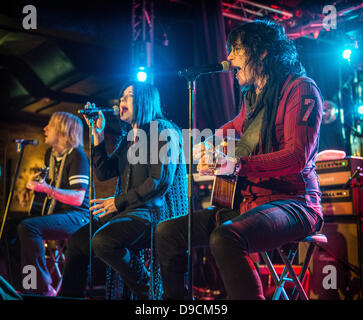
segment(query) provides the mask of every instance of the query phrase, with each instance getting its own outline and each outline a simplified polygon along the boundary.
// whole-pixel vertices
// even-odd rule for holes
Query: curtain
[[[200,129],[209,128],[214,130],[235,117],[237,113],[237,109],[235,105],[234,86],[234,77],[233,72],[202,75],[196,80],[195,110],[194,117],[194,127]],[[198,0],[192,3],[195,5],[194,16],[194,57],[195,65],[203,65],[214,64],[226,60],[227,56],[224,19],[222,15],[221,0]]]

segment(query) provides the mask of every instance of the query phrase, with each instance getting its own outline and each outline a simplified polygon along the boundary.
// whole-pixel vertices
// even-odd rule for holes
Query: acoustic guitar
[[[232,175],[231,176],[221,175],[215,175],[214,179],[211,198],[211,205],[216,206],[221,208],[225,208],[235,210],[239,210],[239,205],[243,199],[241,192],[241,188],[243,184],[244,178]],[[222,144],[224,154],[227,154],[227,141],[225,138]],[[215,171],[219,165],[216,163],[214,163],[208,167]]]
[[[38,216],[43,215],[46,213],[50,203],[47,194],[39,192],[33,192],[33,195],[31,200],[31,204],[29,209],[28,214],[32,216]],[[49,167],[47,167],[43,169],[40,169],[40,174],[37,178],[36,181],[40,183],[44,181],[48,178],[49,171]]]
[[[211,204],[214,206],[235,210],[239,210],[239,205],[243,199],[240,188],[238,188],[239,182],[238,184],[239,177],[233,176],[215,176],[212,192],[211,200]]]

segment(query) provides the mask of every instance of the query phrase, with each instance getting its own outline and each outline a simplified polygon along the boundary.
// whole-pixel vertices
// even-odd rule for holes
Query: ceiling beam
[[[84,104],[90,97],[88,96],[60,91],[55,91],[46,86],[39,78],[37,75],[27,63],[21,59],[17,57],[3,54],[0,54],[0,64],[12,74],[32,97],[39,99],[47,98],[53,101],[76,103],[77,104]],[[104,105],[108,105],[108,101],[102,98],[92,97],[92,100],[97,104]]]

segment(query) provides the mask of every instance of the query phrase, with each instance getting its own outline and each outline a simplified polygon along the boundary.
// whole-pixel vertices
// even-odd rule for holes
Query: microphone
[[[25,145],[31,145],[36,146],[40,143],[39,142],[38,140],[32,140],[20,139],[16,139],[12,141],[15,143]]]
[[[18,153],[22,150],[23,146],[30,145],[36,146],[40,143],[39,142],[38,140],[34,140],[18,139],[14,139],[13,142],[17,144],[16,146],[16,150]]]
[[[99,113],[99,111],[109,113],[107,112],[111,112],[115,115],[117,115],[119,112],[119,106],[115,105],[111,108],[101,108],[103,109],[97,108],[92,108],[80,109],[76,112],[79,114],[86,115],[90,116],[95,115]]]
[[[191,78],[196,77],[202,74],[216,73],[219,72],[226,72],[230,71],[231,67],[230,62],[226,61],[221,61],[223,62],[211,65],[206,65],[190,67],[179,71],[178,74],[181,77]]]

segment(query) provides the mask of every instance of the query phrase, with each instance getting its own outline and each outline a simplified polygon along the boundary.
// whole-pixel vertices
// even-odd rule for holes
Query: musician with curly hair
[[[314,81],[306,76],[293,42],[288,39],[283,28],[275,23],[263,20],[257,20],[238,27],[229,34],[227,44],[229,52],[228,59],[236,72],[236,77],[242,90],[243,96],[240,114],[220,128],[216,135],[228,139],[227,131],[231,129],[240,140],[235,144],[235,157],[223,156],[217,171],[210,165],[211,155],[210,139],[194,147],[194,159],[199,160],[198,169],[200,174],[212,175],[229,174],[245,181],[239,191],[243,199],[234,210],[215,207],[193,213],[192,246],[209,246],[216,262],[229,299],[265,299],[260,277],[249,254],[272,249],[291,241],[301,239],[322,228],[323,217],[320,205],[320,193],[318,180],[315,170],[315,162],[318,150],[319,132],[322,114],[322,98],[318,88]],[[186,294],[184,286],[184,274],[186,270],[186,257],[188,230],[187,217],[182,217],[159,224],[156,233],[157,252],[160,260],[166,299],[184,299]]]

